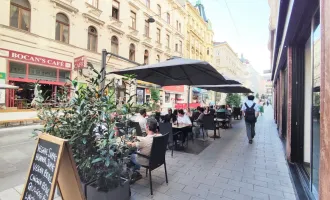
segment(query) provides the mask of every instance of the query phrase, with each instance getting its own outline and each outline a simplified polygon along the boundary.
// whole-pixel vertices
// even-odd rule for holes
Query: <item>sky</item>
[[[241,53],[243,53],[244,57],[249,60],[254,68],[261,74],[264,70],[270,69],[270,53],[268,49],[269,29],[268,30],[269,24],[270,9],[267,0],[201,0],[205,10],[207,19],[211,20],[214,33],[214,41],[221,42],[226,41],[240,57]],[[190,1],[194,6],[197,0],[190,0]],[[226,2],[228,6],[227,9]]]

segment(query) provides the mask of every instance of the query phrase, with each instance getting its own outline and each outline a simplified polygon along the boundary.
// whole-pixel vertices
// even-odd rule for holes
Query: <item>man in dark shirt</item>
[[[215,115],[215,110],[213,106],[214,105],[210,106],[210,115],[213,116]]]
[[[172,111],[172,110],[170,107],[168,110],[168,114],[165,115],[164,120],[165,123],[173,123],[177,120],[176,117]]]

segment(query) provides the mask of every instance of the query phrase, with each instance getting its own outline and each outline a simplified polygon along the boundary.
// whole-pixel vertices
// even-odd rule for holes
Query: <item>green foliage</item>
[[[156,88],[151,88],[150,90],[151,94],[151,98],[154,102],[158,102],[160,99],[160,90]]]
[[[226,99],[226,104],[236,107],[239,107],[241,102],[241,98],[239,94],[227,94]]]
[[[80,178],[82,182],[95,181],[95,187],[103,191],[111,190],[119,185],[123,176],[128,177],[124,173],[124,165],[129,161],[128,154],[128,147],[124,141],[118,141],[114,134],[115,119],[113,113],[117,110],[114,95],[114,85],[112,81],[105,85],[104,89],[99,89],[101,85],[101,73],[91,68],[95,75],[87,80],[88,83],[86,87],[77,88],[77,82],[71,80],[74,95],[70,100],[68,97],[69,91],[68,87],[64,87],[62,93],[57,95],[57,100],[59,104],[59,108],[55,110],[50,107],[42,105],[42,102],[37,102],[38,114],[39,118],[44,122],[42,132],[58,137],[69,140]],[[131,103],[126,105],[127,110],[131,110]]]
[[[257,92],[255,97],[258,99],[259,99],[259,92],[258,94]]]

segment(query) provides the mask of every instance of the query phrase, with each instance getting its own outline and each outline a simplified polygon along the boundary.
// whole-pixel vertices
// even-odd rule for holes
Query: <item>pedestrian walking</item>
[[[257,122],[257,118],[259,115],[259,107],[254,101],[254,96],[249,94],[248,99],[243,105],[241,110],[242,110],[246,125],[247,136],[250,144],[252,144],[252,141],[255,135],[255,123]]]
[[[262,102],[260,102],[259,108],[259,112],[261,116],[263,115],[264,111],[264,103]]]

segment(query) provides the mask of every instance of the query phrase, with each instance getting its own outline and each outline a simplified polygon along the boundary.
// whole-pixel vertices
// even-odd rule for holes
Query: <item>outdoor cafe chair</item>
[[[203,135],[204,137],[204,133],[205,129],[206,131],[210,130],[214,131],[214,141],[216,137],[216,130],[218,130],[219,132],[219,136],[220,134],[220,133],[219,126],[217,126],[214,120],[214,117],[211,115],[205,115],[203,118]]]
[[[173,158],[173,152],[175,146],[176,148],[176,141],[174,141],[174,135],[176,135],[181,133],[183,132],[179,131],[175,133],[173,133],[173,131],[172,124],[170,123],[159,123],[159,130],[162,135],[167,134],[168,132],[169,136],[168,143],[169,147],[171,144],[171,155]]]
[[[143,136],[143,133],[139,123],[137,122],[133,122],[132,120],[130,123],[130,126],[136,130],[136,136]]]
[[[167,174],[165,157],[166,151],[167,146],[169,138],[169,133],[166,133],[165,135],[153,137],[153,142],[152,144],[150,156],[142,155],[144,154],[136,153],[140,156],[145,158],[149,160],[149,165],[142,165],[140,166],[146,168],[146,176],[148,176],[148,172],[149,170],[149,175],[150,189],[151,195],[153,195],[151,171],[152,171],[162,165],[164,165],[165,173],[166,183],[168,183],[168,179]]]
[[[222,128],[226,129],[228,125],[229,121],[229,119],[227,117],[225,112],[218,112],[217,111],[216,116],[217,121],[220,121],[222,125],[221,124],[221,128]]]

